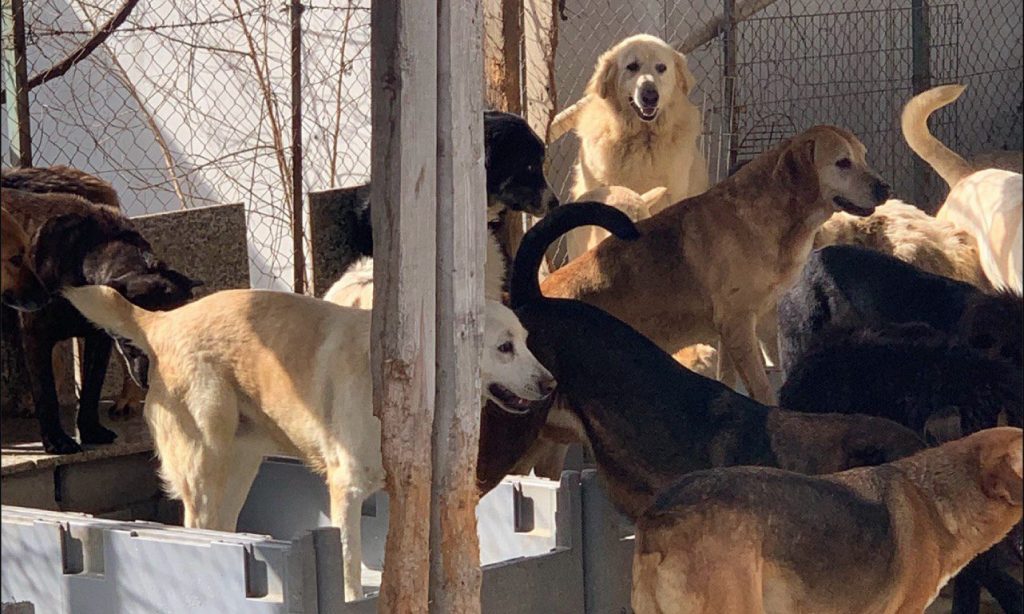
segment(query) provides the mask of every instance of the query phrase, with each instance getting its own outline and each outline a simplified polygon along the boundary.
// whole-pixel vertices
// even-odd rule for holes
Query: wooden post
[[[374,239],[374,305],[371,330],[371,363],[373,368],[374,410],[382,425],[382,454],[389,496],[390,517],[379,605],[382,614],[428,612],[431,472],[431,432],[435,394],[435,277],[437,134],[437,5],[432,2],[404,2],[400,0],[376,0],[371,4],[372,162],[372,223]]]
[[[431,612],[467,614],[480,613],[480,586],[479,549],[475,511],[478,498],[476,475],[480,420],[480,397],[479,362],[483,333],[483,269],[486,221],[484,203],[486,199],[482,116],[483,96],[482,43],[483,24],[480,3],[473,0],[438,0],[437,161],[437,373],[433,438],[433,481],[431,497]]]
[[[303,195],[302,88],[302,25],[301,16],[304,10],[301,0],[290,0],[291,80],[291,128],[292,144],[291,148],[292,160],[291,176],[292,184],[292,213],[293,271],[293,292],[304,294],[306,287],[306,263],[304,243]]]
[[[3,0],[2,7],[3,13],[2,18],[3,65],[7,131],[9,138],[9,164],[19,166],[32,166],[31,130],[28,100],[28,83],[23,4],[22,0]]]

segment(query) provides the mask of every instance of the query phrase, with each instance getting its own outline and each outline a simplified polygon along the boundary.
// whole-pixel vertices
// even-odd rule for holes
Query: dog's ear
[[[1021,437],[1017,437],[1010,444],[1008,448],[1003,447],[998,454],[983,455],[981,461],[981,486],[984,493],[992,499],[1000,499],[1013,506],[1021,506],[1024,495],[1024,472],[1022,468],[1022,458],[1023,454]]]
[[[595,71],[587,88],[587,91],[595,94],[603,99],[614,99],[618,74],[618,63],[616,60],[616,54],[609,51],[601,55],[598,60]]]
[[[681,53],[675,52],[674,63],[677,80],[684,96],[688,96],[692,91],[696,85],[696,79],[689,68],[686,57]]]
[[[94,218],[76,213],[71,213],[49,219],[37,230],[31,242],[30,261],[37,274],[48,287],[60,287],[66,285],[84,283],[80,265],[86,251],[92,244],[96,243],[100,234],[99,225]]]
[[[793,140],[786,146],[780,155],[773,173],[773,178],[804,202],[812,202],[820,199],[820,186],[816,167],[814,163],[815,139]]]

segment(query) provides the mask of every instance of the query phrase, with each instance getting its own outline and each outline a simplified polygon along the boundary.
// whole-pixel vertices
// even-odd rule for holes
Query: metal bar
[[[724,91],[722,105],[722,130],[726,131],[727,164],[725,171],[732,168],[737,158],[735,103],[735,86],[737,59],[737,47],[735,33],[735,11],[734,0],[723,0],[723,16],[722,29],[723,51],[723,85]]]
[[[7,95],[5,105],[9,139],[9,163],[16,166],[32,166],[31,125],[28,98],[24,13],[22,0],[3,0],[3,46],[4,88]]]
[[[290,0],[291,49],[291,93],[292,181],[292,228],[293,250],[293,291],[300,294],[305,292],[306,262],[304,246],[303,193],[302,95],[302,29],[301,18],[304,8],[300,0]]]
[[[931,87],[930,48],[931,33],[930,32],[928,0],[911,0],[912,71],[912,92],[915,96]],[[913,156],[913,177],[912,188],[914,192],[912,197],[915,203],[925,204],[929,193],[932,173],[927,165],[921,158]]]

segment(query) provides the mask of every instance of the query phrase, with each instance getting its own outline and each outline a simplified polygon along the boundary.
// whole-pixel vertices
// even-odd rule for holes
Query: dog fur
[[[622,186],[643,193],[660,186],[667,186],[666,203],[672,203],[704,192],[708,186],[707,165],[697,147],[697,140],[703,127],[700,112],[687,98],[697,84],[685,57],[656,36],[641,34],[624,39],[600,56],[586,90],[587,98],[577,116],[575,130],[580,142],[572,194],[573,200],[580,200],[584,193],[605,186]]]
[[[49,294],[36,274],[29,260],[30,241],[18,222],[5,209],[0,209],[0,284],[0,298],[4,305],[23,311],[34,311],[45,305],[49,300]]]
[[[936,219],[914,206],[895,199],[878,206],[872,216],[860,217],[841,212],[833,214],[815,236],[814,249],[837,244],[856,245],[888,254],[926,271],[968,283],[988,291],[991,286],[981,265],[977,243],[972,235],[947,221]]]
[[[346,599],[361,597],[359,511],[363,499],[385,485],[380,446],[381,430],[372,408],[370,358],[370,312],[290,293],[253,290],[232,290],[215,293],[171,312],[150,312],[132,305],[112,289],[97,286],[65,289],[66,297],[94,323],[142,348],[150,358],[149,392],[145,414],[161,461],[161,471],[170,493],[184,502],[184,526],[231,531],[264,455],[279,453],[297,456],[326,477],[331,499],[331,522],[342,531]],[[526,348],[526,333],[510,310],[491,300],[486,306],[485,340],[481,368],[484,396],[512,413],[527,413],[534,403],[551,395],[555,381]]]
[[[767,407],[719,383],[691,372],[633,328],[604,311],[583,301],[544,297],[537,281],[537,270],[548,246],[565,232],[584,224],[599,224],[621,240],[643,241],[644,234],[623,213],[599,203],[579,203],[560,207],[528,231],[515,260],[511,284],[511,304],[529,333],[527,345],[560,383],[543,435],[559,444],[582,440],[593,452],[613,503],[630,518],[636,518],[662,489],[690,471],[718,466],[747,464],[777,466],[809,473],[821,473],[890,460],[918,450],[924,445],[914,433],[894,423],[866,416],[810,415]]]
[[[5,188],[0,196],[0,202],[23,227],[35,231],[30,260],[45,287],[52,292],[69,285],[104,284],[117,288],[132,301],[150,308],[161,309],[177,307],[191,298],[191,291],[198,283],[171,269],[154,254],[150,246],[129,221],[112,208],[93,204],[71,193],[37,194]],[[111,443],[117,435],[100,424],[98,414],[99,397],[112,346],[111,337],[93,326],[63,299],[55,299],[39,311],[20,314],[22,340],[43,446],[48,453],[66,454],[81,451],[81,446],[64,432],[60,426],[52,360],[53,349],[56,342],[74,337],[84,337],[84,374],[77,421],[81,442],[86,445]],[[137,363],[143,360],[134,349],[119,342],[117,347],[127,359]]]
[[[798,613],[836,614],[854,612],[900,613],[921,612],[934,600],[943,585],[975,556],[1002,538],[1022,517],[1022,440],[1019,428],[1004,427],[988,430],[880,467],[860,468],[829,476],[811,477],[770,469],[741,467],[698,472],[687,476],[665,491],[637,523],[632,604],[636,614]]]
[[[1019,295],[1004,291],[990,295],[971,285],[923,271],[891,256],[857,247],[835,245],[812,253],[797,282],[781,297],[779,304],[780,345],[783,366],[787,370],[804,356],[814,339],[826,328],[877,328],[892,324],[923,323],[939,331],[952,335],[956,342],[979,350],[991,357],[1011,360],[1018,368],[1024,363],[1024,302]]]
[[[864,147],[850,132],[830,126],[816,126],[752,160],[735,174],[703,194],[680,202],[637,224],[641,239],[627,242],[610,239],[556,271],[543,282],[546,296],[583,300],[625,320],[671,354],[688,345],[721,341],[725,352],[719,359],[731,361],[753,399],[773,404],[775,395],[767,377],[756,334],[756,323],[799,274],[818,228],[839,207],[864,216],[889,196],[889,187],[866,165]]]
[[[646,219],[653,215],[655,205],[661,201],[667,192],[667,188],[660,186],[641,194],[622,186],[605,186],[591,190],[574,200],[599,202],[616,208],[625,213],[634,222]],[[571,260],[594,248],[611,235],[600,227],[591,226],[575,229],[566,235],[566,259]]]
[[[931,113],[957,99],[965,88],[961,85],[945,85],[930,89],[914,97],[905,107],[901,119],[904,136],[911,149],[935,170],[950,187],[950,192],[936,216],[972,234],[978,243],[982,267],[992,286],[1022,293],[1022,275],[1024,271],[1024,176],[1018,173],[992,168],[979,170],[943,144],[928,131],[927,120]]]

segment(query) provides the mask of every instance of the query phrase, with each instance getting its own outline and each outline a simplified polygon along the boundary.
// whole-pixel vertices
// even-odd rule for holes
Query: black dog
[[[924,447],[915,433],[895,423],[865,416],[811,415],[765,407],[720,383],[691,372],[633,328],[605,312],[581,301],[542,297],[536,274],[546,248],[561,235],[580,225],[597,224],[623,240],[637,237],[637,229],[624,213],[595,202],[557,208],[527,233],[514,262],[511,284],[511,305],[528,332],[528,347],[559,381],[559,392],[547,426],[564,425],[591,446],[613,503],[634,520],[662,489],[693,470],[735,465],[774,466],[807,473],[825,473],[893,460]]]
[[[819,332],[829,327],[860,328],[919,322],[954,336],[957,341],[983,351],[994,358],[1008,358],[1021,367],[1024,330],[1024,302],[1019,295],[1008,292],[989,295],[968,284],[928,273],[888,255],[854,246],[830,246],[812,253],[799,279],[782,297],[779,304],[779,327],[782,363],[786,369],[800,359]]]
[[[114,287],[133,303],[148,309],[172,309],[187,302],[198,283],[171,269],[155,256],[149,244],[126,218],[111,209],[76,200],[79,211],[51,218],[41,226],[32,241],[31,260],[40,278],[52,294],[67,286],[99,284]],[[84,337],[84,376],[77,422],[82,443],[101,444],[112,442],[117,436],[98,422],[99,398],[112,346],[111,337],[91,325],[65,300],[54,295],[51,303],[40,311],[21,314],[22,337],[44,449],[48,452],[62,454],[80,451],[80,446],[64,432],[60,424],[51,358],[54,345],[62,339]],[[144,357],[136,350],[119,343],[119,348],[128,360],[136,379]]]
[[[484,135],[488,222],[489,229],[494,233],[502,226],[509,211],[527,213],[541,217],[558,205],[558,200],[544,176],[545,145],[523,118],[513,114],[495,111],[484,111]],[[347,239],[352,247],[351,260],[340,264],[340,270],[345,271],[358,257],[369,257],[373,255],[370,190],[367,186],[356,193],[357,203],[354,211],[345,218],[344,224],[349,230]],[[501,245],[503,259],[508,260],[509,255],[507,246]]]
[[[1024,379],[1019,368],[1008,360],[992,358],[975,349],[951,342],[950,336],[923,325],[906,325],[861,330],[827,329],[820,331],[801,358],[789,369],[786,381],[780,391],[780,405],[794,410],[815,411],[823,407],[833,412],[876,415],[899,422],[924,435],[926,426],[941,413],[960,417],[959,432],[965,434],[997,426],[1000,413],[1005,412],[1010,425],[1020,426],[1024,403]]]

